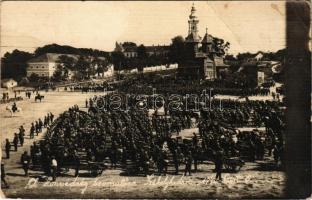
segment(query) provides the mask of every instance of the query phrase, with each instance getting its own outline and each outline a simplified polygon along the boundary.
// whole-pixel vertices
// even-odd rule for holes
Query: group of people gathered
[[[12,145],[16,153],[18,150],[18,146],[23,147],[25,139],[26,134],[26,130],[22,124],[19,128],[18,133],[14,133],[14,136],[12,141],[11,141],[7,138],[6,137],[5,143],[5,147],[6,159],[10,159],[11,149],[12,151]],[[43,122],[40,118],[36,121],[31,123],[31,126],[29,132],[29,139],[34,139],[35,133],[37,137],[38,136],[40,132],[41,134],[43,128],[48,128],[52,123],[54,119],[54,115],[50,112],[45,116]],[[26,177],[27,175],[28,177],[28,171],[30,167],[30,165],[31,161],[34,165],[35,163],[35,158],[34,160],[35,154],[37,152],[33,151],[37,148],[35,147],[36,142],[35,141],[33,146],[32,145],[30,151],[30,156],[28,152],[29,151],[24,151],[22,155],[21,156],[20,162],[24,171]],[[5,176],[4,163],[2,159],[1,166],[1,170],[2,183],[3,181],[5,187],[9,187],[5,179]]]
[[[135,102],[130,101],[129,110],[101,109],[97,102],[106,102],[105,98],[109,98],[111,94],[103,96],[96,96],[86,101],[86,107],[89,107],[89,112],[81,111],[77,105],[62,113],[47,132],[45,139],[34,147],[40,157],[32,158],[34,162],[38,163],[46,174],[51,174],[51,160],[57,161],[57,168],[52,173],[59,173],[65,168],[74,168],[76,177],[88,163],[110,163],[112,168],[120,167],[126,172],[142,173],[146,175],[152,171],[159,174],[165,174],[170,173],[170,167],[174,167],[173,174],[178,174],[184,164],[184,174],[191,174],[192,168],[197,172],[197,165],[206,160],[211,160],[215,162],[217,178],[222,179],[221,174],[224,158],[240,157],[252,162],[263,159],[265,155],[271,156],[272,152],[277,164],[283,162],[283,149],[284,114],[281,108],[281,102],[271,101],[251,101],[239,102],[232,100],[228,100],[223,103],[222,109],[217,108],[205,110],[201,109],[197,112],[190,110],[169,110],[163,114],[159,114],[156,109],[151,115],[149,107],[145,109],[138,109],[133,106]],[[194,133],[190,139],[182,139],[178,134],[184,129],[198,126],[199,133]],[[263,133],[255,129],[250,132],[240,131],[235,128],[251,125],[265,126],[267,130]]]

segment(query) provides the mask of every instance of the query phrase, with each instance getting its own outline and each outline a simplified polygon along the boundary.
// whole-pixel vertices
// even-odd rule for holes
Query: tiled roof
[[[212,36],[206,33],[202,41],[202,43],[212,43],[213,41],[213,40]]]

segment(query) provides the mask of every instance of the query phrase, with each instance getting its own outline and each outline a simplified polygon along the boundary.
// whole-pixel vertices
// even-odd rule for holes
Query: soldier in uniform
[[[10,188],[9,187],[9,186],[5,178],[6,175],[4,165],[3,159],[1,159],[1,188]],[[2,185],[2,181],[4,185],[4,187]]]
[[[35,123],[35,129],[36,135],[37,137],[39,133],[40,131],[39,125],[37,120]]]
[[[80,159],[76,150],[74,154],[75,168],[75,176],[76,178],[79,174],[80,164]]]
[[[34,123],[31,123],[30,134],[30,139],[33,139],[34,137],[35,128]]]
[[[173,150],[173,160],[175,168],[175,174],[178,175],[179,171],[179,160],[178,155],[179,157],[177,150],[175,150],[177,149]]]
[[[10,145],[9,139],[6,139],[5,149],[6,153],[6,158],[9,159],[10,158],[10,154],[11,144]]]
[[[54,119],[54,115],[50,112],[50,123],[52,123]]]
[[[43,123],[40,117],[39,119],[38,122],[39,120],[38,124],[39,128],[39,132],[42,132]]]
[[[18,147],[18,143],[19,141],[17,133],[14,133],[14,137],[13,142],[14,146],[14,150],[17,151]]]
[[[193,157],[192,159],[192,155],[191,151],[188,151],[185,157],[185,166],[184,175],[185,177],[188,172],[191,177],[191,171],[192,161]]]
[[[19,129],[19,136],[18,134],[19,138],[19,140],[22,147],[24,143],[25,130],[23,126],[22,125]]]
[[[27,151],[25,151],[22,155],[21,157],[21,161],[23,169],[25,173],[25,176],[28,176],[28,173],[30,161],[30,157],[27,153]]]
[[[216,180],[218,180],[222,181],[221,172],[222,174],[223,160],[223,153],[221,149],[222,148],[218,148],[217,152],[216,150],[215,161],[215,166],[216,176]]]

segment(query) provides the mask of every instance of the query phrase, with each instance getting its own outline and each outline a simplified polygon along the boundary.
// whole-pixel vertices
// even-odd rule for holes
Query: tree
[[[66,55],[63,55],[59,56],[59,57],[57,62],[61,64],[62,64],[62,66],[70,70],[74,70],[75,68],[76,62],[74,58]]]
[[[242,61],[241,62],[245,61],[254,57],[254,54],[247,52],[245,53],[240,53],[236,56],[238,61]]]
[[[118,52],[112,52],[112,62],[114,66],[114,69],[118,71],[122,70],[123,69],[124,69],[126,59],[124,55],[122,54],[124,53]]]
[[[8,53],[5,53],[3,58],[1,58],[1,78],[12,78],[16,80],[20,80],[21,78],[26,76],[27,63],[32,57],[33,59],[33,54],[15,49],[12,53],[6,52]]]
[[[216,55],[220,56],[224,56],[226,52],[227,52],[230,47],[230,43],[229,42],[225,42],[223,39],[215,37],[213,37],[213,45],[214,43],[213,47],[216,53]]]
[[[138,58],[141,59],[146,59],[148,56],[146,52],[146,48],[142,43],[137,49]]]
[[[133,42],[124,42],[122,46],[125,47],[137,47],[137,44]]]
[[[178,63],[182,61],[184,57],[184,38],[181,36],[177,36],[173,38],[172,37],[172,42],[170,46],[169,55],[169,62],[172,63]]]
[[[90,76],[89,71],[88,71],[90,67],[90,63],[87,57],[83,56],[79,56],[78,60],[76,64],[76,66],[77,72],[81,75],[77,77],[82,77],[79,79],[83,79],[91,77]]]
[[[71,46],[54,44],[50,44],[42,47],[37,48],[35,51],[35,56],[39,56],[46,53],[50,53],[69,54],[81,55],[90,56],[98,56],[109,57],[109,53],[107,52],[89,48],[76,48]]]
[[[224,59],[224,60],[229,61],[236,61],[236,58],[231,54],[229,54],[225,56]]]
[[[104,71],[105,73],[108,69],[108,66],[109,64],[107,60],[107,59],[104,58],[94,57],[93,61],[92,59],[92,64],[95,70],[99,77],[100,74],[102,74],[103,77],[104,75]]]
[[[55,70],[53,75],[52,78],[53,81],[62,81],[63,77],[62,76],[63,72],[62,74],[62,66],[58,65],[56,70]]]
[[[29,81],[31,82],[35,82],[35,83],[39,81],[40,78],[38,74],[32,73],[29,77]]]

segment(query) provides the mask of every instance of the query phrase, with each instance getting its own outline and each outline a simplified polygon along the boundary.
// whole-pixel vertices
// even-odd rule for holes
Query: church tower
[[[198,25],[199,21],[196,15],[195,14],[196,10],[194,4],[194,2],[191,9],[191,14],[189,15],[188,26],[188,35],[185,40],[188,53],[190,56],[194,56],[198,51],[198,44],[199,44],[201,39],[199,35],[198,34]]]

